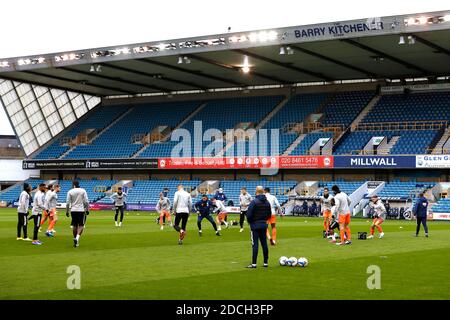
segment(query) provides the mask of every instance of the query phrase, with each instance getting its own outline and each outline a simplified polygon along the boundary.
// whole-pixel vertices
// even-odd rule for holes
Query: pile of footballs
[[[279,264],[282,266],[289,266],[293,267],[297,266],[299,267],[303,267],[303,268],[308,266],[308,259],[304,257],[301,257],[297,259],[296,257],[291,257],[289,258],[285,256],[281,256],[279,260]]]

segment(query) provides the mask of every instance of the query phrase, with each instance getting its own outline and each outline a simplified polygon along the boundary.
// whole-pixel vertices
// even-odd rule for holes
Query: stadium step
[[[128,109],[113,121],[96,135],[91,141],[92,142],[94,141],[105,132],[108,130],[118,122],[122,120],[125,116],[134,110],[134,108],[132,107]],[[58,159],[63,159],[73,151],[78,146],[74,146],[70,148],[59,157]]]
[[[393,136],[383,149],[378,151],[378,154],[383,155],[385,155],[390,154],[390,150],[394,147],[400,138],[400,136]]]
[[[357,127],[364,119],[367,115],[379,101],[381,97],[381,95],[375,95],[367,105],[354,120],[351,125],[351,131],[355,131],[355,130]]]
[[[447,152],[443,152],[444,146],[449,139],[450,135],[450,128],[448,127],[447,127],[439,141],[433,149],[432,152],[432,154],[437,154],[448,153],[448,150],[444,150]]]
[[[264,127],[266,123],[272,119],[284,106],[291,98],[292,97],[287,97],[281,101],[273,110],[269,112],[265,118],[261,120],[259,124],[255,127],[255,130],[258,130]]]
[[[258,124],[255,128],[256,131],[264,127],[266,123],[272,119],[283,107],[291,98],[292,97],[286,97],[273,108]],[[229,148],[231,148],[234,144],[234,142],[229,142],[219,154],[219,156],[223,156]]]
[[[203,110],[207,103],[203,102],[178,124],[171,132],[171,133],[166,136],[163,141],[167,141],[170,137],[172,132],[180,128],[181,128],[187,123],[198,113],[202,110]],[[131,158],[136,158],[150,146],[152,144],[146,144],[132,155]]]
[[[288,155],[300,144],[307,135],[308,134],[300,134],[286,150],[283,155]]]

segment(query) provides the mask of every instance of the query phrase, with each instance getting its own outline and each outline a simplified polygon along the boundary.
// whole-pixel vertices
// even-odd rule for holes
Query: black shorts
[[[330,230],[333,230],[339,228],[339,223],[337,221],[333,221],[330,225]]]
[[[85,212],[71,212],[72,221],[72,225],[76,227],[77,226],[84,226],[86,218],[86,216]]]

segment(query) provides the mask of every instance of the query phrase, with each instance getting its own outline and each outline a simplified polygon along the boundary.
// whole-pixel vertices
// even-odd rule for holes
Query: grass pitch
[[[270,247],[270,268],[244,269],[250,263],[251,253],[249,230],[248,225],[242,234],[236,226],[222,232],[222,237],[216,237],[208,221],[203,220],[203,237],[197,236],[196,215],[191,215],[186,238],[182,246],[177,245],[177,233],[168,226],[161,232],[155,222],[156,215],[142,212],[127,213],[122,229],[114,227],[113,212],[92,212],[87,221],[87,227],[78,248],[73,248],[69,220],[62,213],[56,227],[57,232],[54,238],[46,238],[43,232],[39,234],[44,246],[34,246],[27,242],[16,240],[17,215],[15,209],[1,209],[0,214],[0,299],[450,299],[450,223],[440,222],[429,222],[430,238],[414,238],[415,223],[407,221],[386,221],[383,226],[386,235],[384,239],[356,240],[357,231],[368,231],[370,222],[364,219],[353,219],[351,225],[354,238],[353,245],[340,247],[328,243],[322,236],[322,220],[317,218],[299,218],[288,217],[278,220],[278,242],[276,247]],[[70,264],[81,267],[81,290],[68,290],[66,284],[69,275],[65,272]],[[371,290],[367,289],[367,269],[371,264],[381,268],[381,290]],[[278,257],[283,256],[308,257],[310,263],[307,268],[278,266]],[[262,253],[257,264],[262,264]],[[32,225],[28,232],[32,236]]]

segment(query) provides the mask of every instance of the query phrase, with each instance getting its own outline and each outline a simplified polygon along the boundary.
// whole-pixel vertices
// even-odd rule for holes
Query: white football
[[[297,263],[297,265],[301,267],[305,267],[308,266],[308,262],[309,263],[307,258],[303,257],[299,257],[301,258],[298,258]]]
[[[297,264],[297,258],[295,257],[291,257],[287,260],[289,260],[289,265],[292,266],[296,266]]]
[[[282,266],[286,266],[288,258],[284,256],[283,256],[279,258],[279,264]]]

